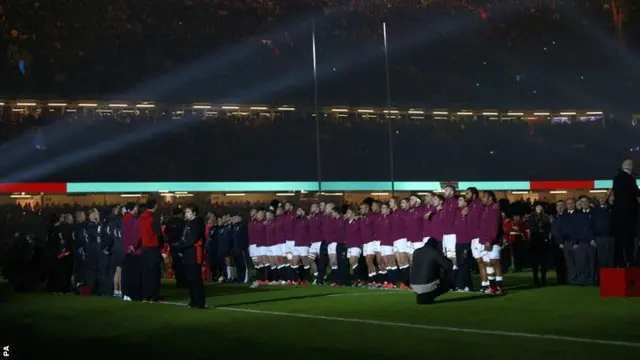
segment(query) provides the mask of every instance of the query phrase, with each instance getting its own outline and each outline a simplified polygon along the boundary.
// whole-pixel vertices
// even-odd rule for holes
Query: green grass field
[[[10,295],[0,306],[0,340],[2,346],[10,345],[10,358],[35,359],[44,356],[66,359],[84,358],[90,360],[139,357],[154,359],[352,359],[363,356],[375,359],[423,359],[437,355],[451,359],[493,358],[524,359],[640,359],[640,299],[600,299],[597,288],[559,287],[532,288],[528,273],[506,276],[508,293],[500,297],[476,294],[446,294],[433,306],[417,306],[410,292],[344,288],[316,287],[289,288],[273,286],[254,289],[238,285],[207,284],[208,303],[217,309],[193,310],[174,304],[186,302],[186,290],[177,290],[169,283],[163,285],[163,293],[172,304],[129,303],[110,298],[87,297],[41,294]]]

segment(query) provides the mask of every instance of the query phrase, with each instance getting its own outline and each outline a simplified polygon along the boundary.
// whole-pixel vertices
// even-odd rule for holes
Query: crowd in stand
[[[325,115],[317,130],[312,112],[299,111],[272,115],[175,111],[159,108],[149,112],[97,114],[88,109],[64,113],[46,108],[19,110],[4,106],[0,112],[0,134],[5,154],[0,165],[4,182],[37,181],[299,181],[398,181],[604,179],[613,175],[607,166],[640,150],[631,116],[636,95],[637,69],[632,65],[638,40],[633,21],[638,11],[634,2],[619,0],[558,1],[500,0],[468,1],[308,1],[289,3],[274,1],[174,0],[162,6],[143,1],[97,2],[86,4],[70,1],[47,3],[34,1],[0,4],[0,25],[6,60],[0,70],[4,95],[14,99],[21,96],[122,99],[136,101],[259,103],[313,105],[313,88],[311,80],[311,18],[315,18],[320,105],[346,104],[380,106],[387,103],[382,44],[382,21],[388,23],[391,106],[524,109],[598,108],[606,115],[583,121],[576,117],[493,120],[478,115],[450,120],[404,116],[397,118]],[[316,138],[319,142],[320,156],[316,155]]]
[[[296,111],[269,116],[222,114],[203,117],[188,114],[176,119],[162,117],[124,116],[42,116],[50,125],[41,127],[46,150],[34,146],[32,129],[25,132],[22,126],[37,119],[0,123],[4,135],[5,149],[13,149],[0,163],[4,182],[31,181],[59,181],[74,182],[111,181],[317,181],[316,128],[312,115]],[[639,148],[638,129],[629,119],[604,119],[582,122],[574,118],[573,122],[552,124],[550,119],[489,121],[481,116],[467,119],[416,119],[403,116],[392,120],[395,181],[462,181],[593,180],[610,178],[616,171],[609,165],[624,157],[634,157]],[[372,118],[353,114],[342,118],[329,113],[319,126],[321,177],[322,181],[390,181],[389,123],[381,116]]]
[[[86,3],[74,1],[49,2],[33,1],[6,2],[0,6],[0,23],[5,61],[0,71],[4,94],[29,96],[44,94],[78,98],[99,97],[125,98],[132,96],[139,100],[163,100],[247,103],[313,103],[311,30],[313,17],[315,21],[320,100],[325,103],[387,104],[383,49],[383,21],[387,24],[392,103],[437,106],[550,107],[630,106],[638,85],[637,66],[633,65],[638,43],[636,2],[624,0],[496,0],[420,1],[310,0],[293,2],[244,0],[171,0],[160,6],[150,1],[101,1]]]

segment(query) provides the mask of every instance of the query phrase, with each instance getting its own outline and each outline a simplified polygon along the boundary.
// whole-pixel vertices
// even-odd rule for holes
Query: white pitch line
[[[519,332],[487,330],[427,325],[416,324],[397,322],[392,322],[362,319],[347,318],[282,312],[241,308],[216,307],[215,310],[229,311],[291,317],[322,320],[366,324],[409,328],[429,330],[443,331],[489,335],[497,335],[528,338],[552,340],[583,343],[587,343],[627,347],[640,348],[640,343],[631,342],[583,338],[554,335],[549,335]],[[163,304],[185,307],[188,305],[184,303],[165,301]],[[329,296],[344,295],[350,295],[348,294],[335,294]]]

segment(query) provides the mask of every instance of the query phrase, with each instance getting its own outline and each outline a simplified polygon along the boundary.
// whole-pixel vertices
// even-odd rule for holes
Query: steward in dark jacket
[[[546,285],[547,259],[550,249],[551,225],[547,214],[543,212],[535,212],[531,217],[529,222],[531,233],[531,263],[534,280],[534,284],[539,285]]]
[[[84,284],[86,281],[86,246],[88,242],[88,234],[87,230],[88,224],[84,212],[76,212],[76,223],[72,226],[74,227],[72,233],[74,253],[74,265],[75,263],[74,271],[75,285]]]
[[[172,264],[172,269],[175,275],[176,281],[176,286],[179,288],[183,288],[187,286],[182,262],[182,258],[178,253],[173,246],[174,244],[178,244],[181,240],[186,223],[181,208],[176,207],[173,211],[173,215],[165,224],[165,230],[166,240],[170,245]]]
[[[248,230],[246,225],[242,223],[242,219],[239,215],[234,218],[234,222],[232,226],[233,246],[233,260],[236,267],[236,281],[242,283],[248,282],[247,262],[248,252]]]
[[[201,218],[197,216],[197,206],[190,205],[185,208],[185,218],[187,219],[180,242],[171,245],[182,259],[185,276],[189,286],[189,293],[190,297],[189,308],[205,308],[205,296],[202,275],[202,267],[204,254],[203,251],[203,243],[205,236],[205,227],[204,222]]]
[[[92,220],[87,223],[87,242],[85,246],[85,263],[86,285],[90,286],[94,295],[102,295],[101,278],[103,277],[101,273],[100,262],[103,256],[105,249],[102,243],[102,226],[98,221],[96,213],[92,213],[90,216]]]
[[[73,229],[71,214],[67,214],[64,218],[64,222],[60,223],[57,227],[55,242],[54,256],[51,276],[52,282],[52,288],[51,290],[57,293],[68,293],[71,289],[71,276],[73,271],[74,257],[73,239],[72,235]]]

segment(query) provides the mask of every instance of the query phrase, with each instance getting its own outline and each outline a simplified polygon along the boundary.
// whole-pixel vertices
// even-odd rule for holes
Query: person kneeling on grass
[[[186,223],[180,241],[176,243],[172,244],[172,249],[181,257],[184,270],[185,277],[189,287],[189,292],[190,298],[188,306],[191,308],[205,309],[205,295],[201,269],[204,257],[203,248],[203,242],[205,235],[205,225],[203,220],[197,216],[198,210],[195,205],[188,205],[184,211]]]
[[[453,287],[451,280],[451,276],[453,269],[453,263],[442,252],[439,248],[436,239],[430,238],[422,248],[416,249],[413,255],[413,263],[411,275],[411,281],[413,289],[416,294],[416,300],[418,305],[431,304],[435,303],[435,298],[450,291]]]

